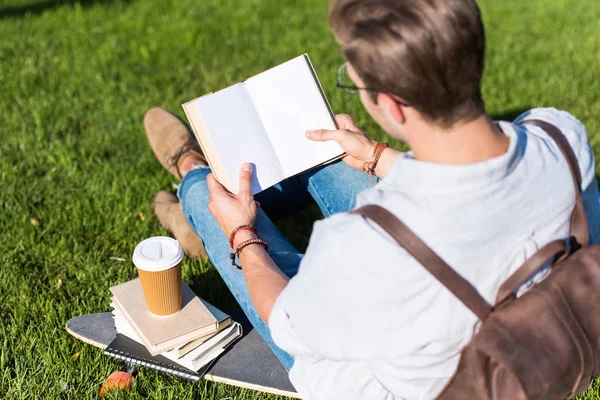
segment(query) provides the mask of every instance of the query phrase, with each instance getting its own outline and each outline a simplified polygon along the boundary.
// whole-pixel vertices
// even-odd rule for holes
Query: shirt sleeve
[[[584,190],[591,184],[595,177],[595,163],[594,154],[590,145],[586,128],[581,122],[570,113],[553,108],[535,108],[523,114],[516,119],[514,123],[519,123],[527,120],[536,119],[542,120],[552,124],[559,128],[567,138],[578,160],[582,175],[582,189]]]
[[[398,344],[394,350],[410,352],[415,341],[410,332],[410,322],[422,317],[422,311],[426,304],[421,304],[424,298],[432,298],[444,289],[422,267],[388,236],[359,216],[341,213],[316,223],[305,255],[300,265],[298,274],[291,279],[276,301],[268,321],[274,343],[295,357],[326,358],[332,360],[358,361],[389,356],[390,352],[389,345],[385,339],[389,337],[389,328],[398,333]],[[393,265],[378,258],[378,253],[394,259]],[[419,295],[427,292],[432,297]]]
[[[339,336],[343,335],[348,326],[347,313],[352,304],[346,303],[347,293],[353,290],[351,274],[357,270],[356,259],[352,262],[348,258],[349,253],[360,258],[359,251],[351,241],[343,245],[343,240],[348,238],[347,232],[356,228],[349,219],[359,219],[355,216],[339,215],[315,223],[308,248],[299,268],[297,275],[293,277],[277,299],[269,318],[269,325],[273,339],[277,345],[295,357],[347,357],[348,355],[343,349],[344,339],[339,340]],[[345,293],[340,290],[342,281],[347,283]],[[342,306],[345,302],[348,308]]]
[[[538,108],[527,112],[518,117],[515,123],[533,119],[538,119],[543,120],[552,124],[559,128],[567,138],[577,158],[582,176],[582,198],[588,222],[590,235],[590,244],[595,244],[600,243],[600,195],[595,174],[595,157],[589,141],[588,133],[584,125],[575,117],[570,113],[552,108]]]
[[[277,299],[268,321],[273,340],[282,349],[294,357],[294,364],[290,372],[290,379],[304,399],[394,399],[391,391],[381,383],[380,374],[388,370],[378,360],[401,360],[421,350],[424,343],[437,343],[463,329],[456,319],[472,319],[475,325],[476,317],[466,308],[457,307],[457,300],[400,246],[377,226],[360,216],[341,213],[316,223],[306,252],[297,275],[293,277]],[[420,363],[407,361],[402,374],[410,380]],[[431,299],[441,300],[435,312],[430,310]],[[417,383],[415,393],[419,393],[424,389]],[[434,344],[430,352],[438,354]]]

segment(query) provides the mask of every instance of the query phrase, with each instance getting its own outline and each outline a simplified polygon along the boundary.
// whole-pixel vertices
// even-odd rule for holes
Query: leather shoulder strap
[[[502,303],[513,296],[515,292],[533,273],[537,271],[545,264],[549,261],[556,263],[561,261],[569,255],[569,249],[566,244],[565,240],[556,240],[541,248],[522,265],[500,286],[494,307],[498,307]]]
[[[433,251],[397,217],[386,209],[376,205],[367,205],[350,212],[369,218],[379,225],[386,232],[452,293],[483,322],[492,311],[492,307],[486,302],[472,285],[463,278]]]
[[[588,223],[581,195],[582,177],[578,161],[572,148],[564,134],[554,125],[542,120],[531,119],[521,122],[522,125],[532,125],[537,126],[543,130],[555,141],[561,152],[567,161],[573,180],[575,188],[576,203],[573,212],[571,222],[571,234],[577,241],[580,246],[584,248],[588,246],[589,242],[589,230]]]

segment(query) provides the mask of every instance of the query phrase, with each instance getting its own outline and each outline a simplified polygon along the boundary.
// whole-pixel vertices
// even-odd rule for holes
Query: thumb
[[[306,137],[311,140],[320,142],[332,140],[339,142],[344,138],[345,131],[341,130],[329,130],[322,129],[318,130],[310,130],[305,133]]]
[[[240,169],[239,182],[239,191],[238,195],[246,195],[252,197],[251,189],[252,181],[252,164],[248,163],[244,163]]]
[[[226,192],[222,185],[217,181],[212,173],[210,173],[207,177],[207,184],[211,197],[215,195],[220,196],[226,193]]]

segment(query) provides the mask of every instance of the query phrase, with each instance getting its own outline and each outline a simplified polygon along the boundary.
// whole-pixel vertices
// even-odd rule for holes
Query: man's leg
[[[232,266],[229,256],[231,249],[228,242],[228,238],[222,231],[208,210],[209,194],[206,182],[206,177],[210,172],[209,168],[194,169],[187,174],[182,181],[178,193],[183,206],[183,210],[190,225],[198,234],[202,240],[209,258],[242,308],[248,318],[258,332],[273,350],[284,366],[289,370],[293,364],[293,358],[274,344],[267,326],[257,313],[248,292],[243,272]],[[302,256],[285,238],[273,224],[264,211],[259,208],[255,226],[260,237],[267,241],[269,245],[269,254],[277,265],[287,276],[291,277],[295,275]]]
[[[372,186],[368,175],[347,165],[347,164],[340,160],[333,163],[313,169],[287,179],[255,196],[271,219],[276,220],[290,216],[305,208],[315,200],[325,217],[340,212],[347,212],[354,208],[357,194]]]
[[[266,213],[270,219],[275,221],[292,216],[310,206],[314,201],[308,191],[307,182],[295,176],[283,181],[255,195],[255,199],[260,203],[261,207]]]
[[[311,170],[299,175],[298,179],[302,180],[307,187],[308,191],[320,207],[324,217],[328,217],[333,214],[341,212],[347,212],[353,209],[356,204],[356,196],[361,192],[368,188],[372,187],[368,174],[353,168],[340,160],[330,164]]]

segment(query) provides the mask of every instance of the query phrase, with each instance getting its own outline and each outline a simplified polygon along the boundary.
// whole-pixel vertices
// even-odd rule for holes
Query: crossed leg
[[[303,255],[295,249],[273,223],[270,216],[279,218],[291,215],[308,205],[314,199],[325,217],[340,212],[346,212],[354,208],[356,195],[371,185],[367,175],[340,161],[311,170],[291,178],[255,196],[261,204],[255,224],[260,237],[269,243],[269,254],[280,269],[290,278],[296,274]],[[196,168],[187,173],[181,183],[178,194],[183,206],[184,213],[190,225],[198,234],[202,240],[208,256],[254,327],[273,350],[288,371],[293,364],[293,358],[274,344],[268,326],[258,315],[251,300],[242,271],[232,267],[229,257],[230,251],[227,237],[222,231],[208,210],[209,194],[205,178],[210,172],[210,168]]]

